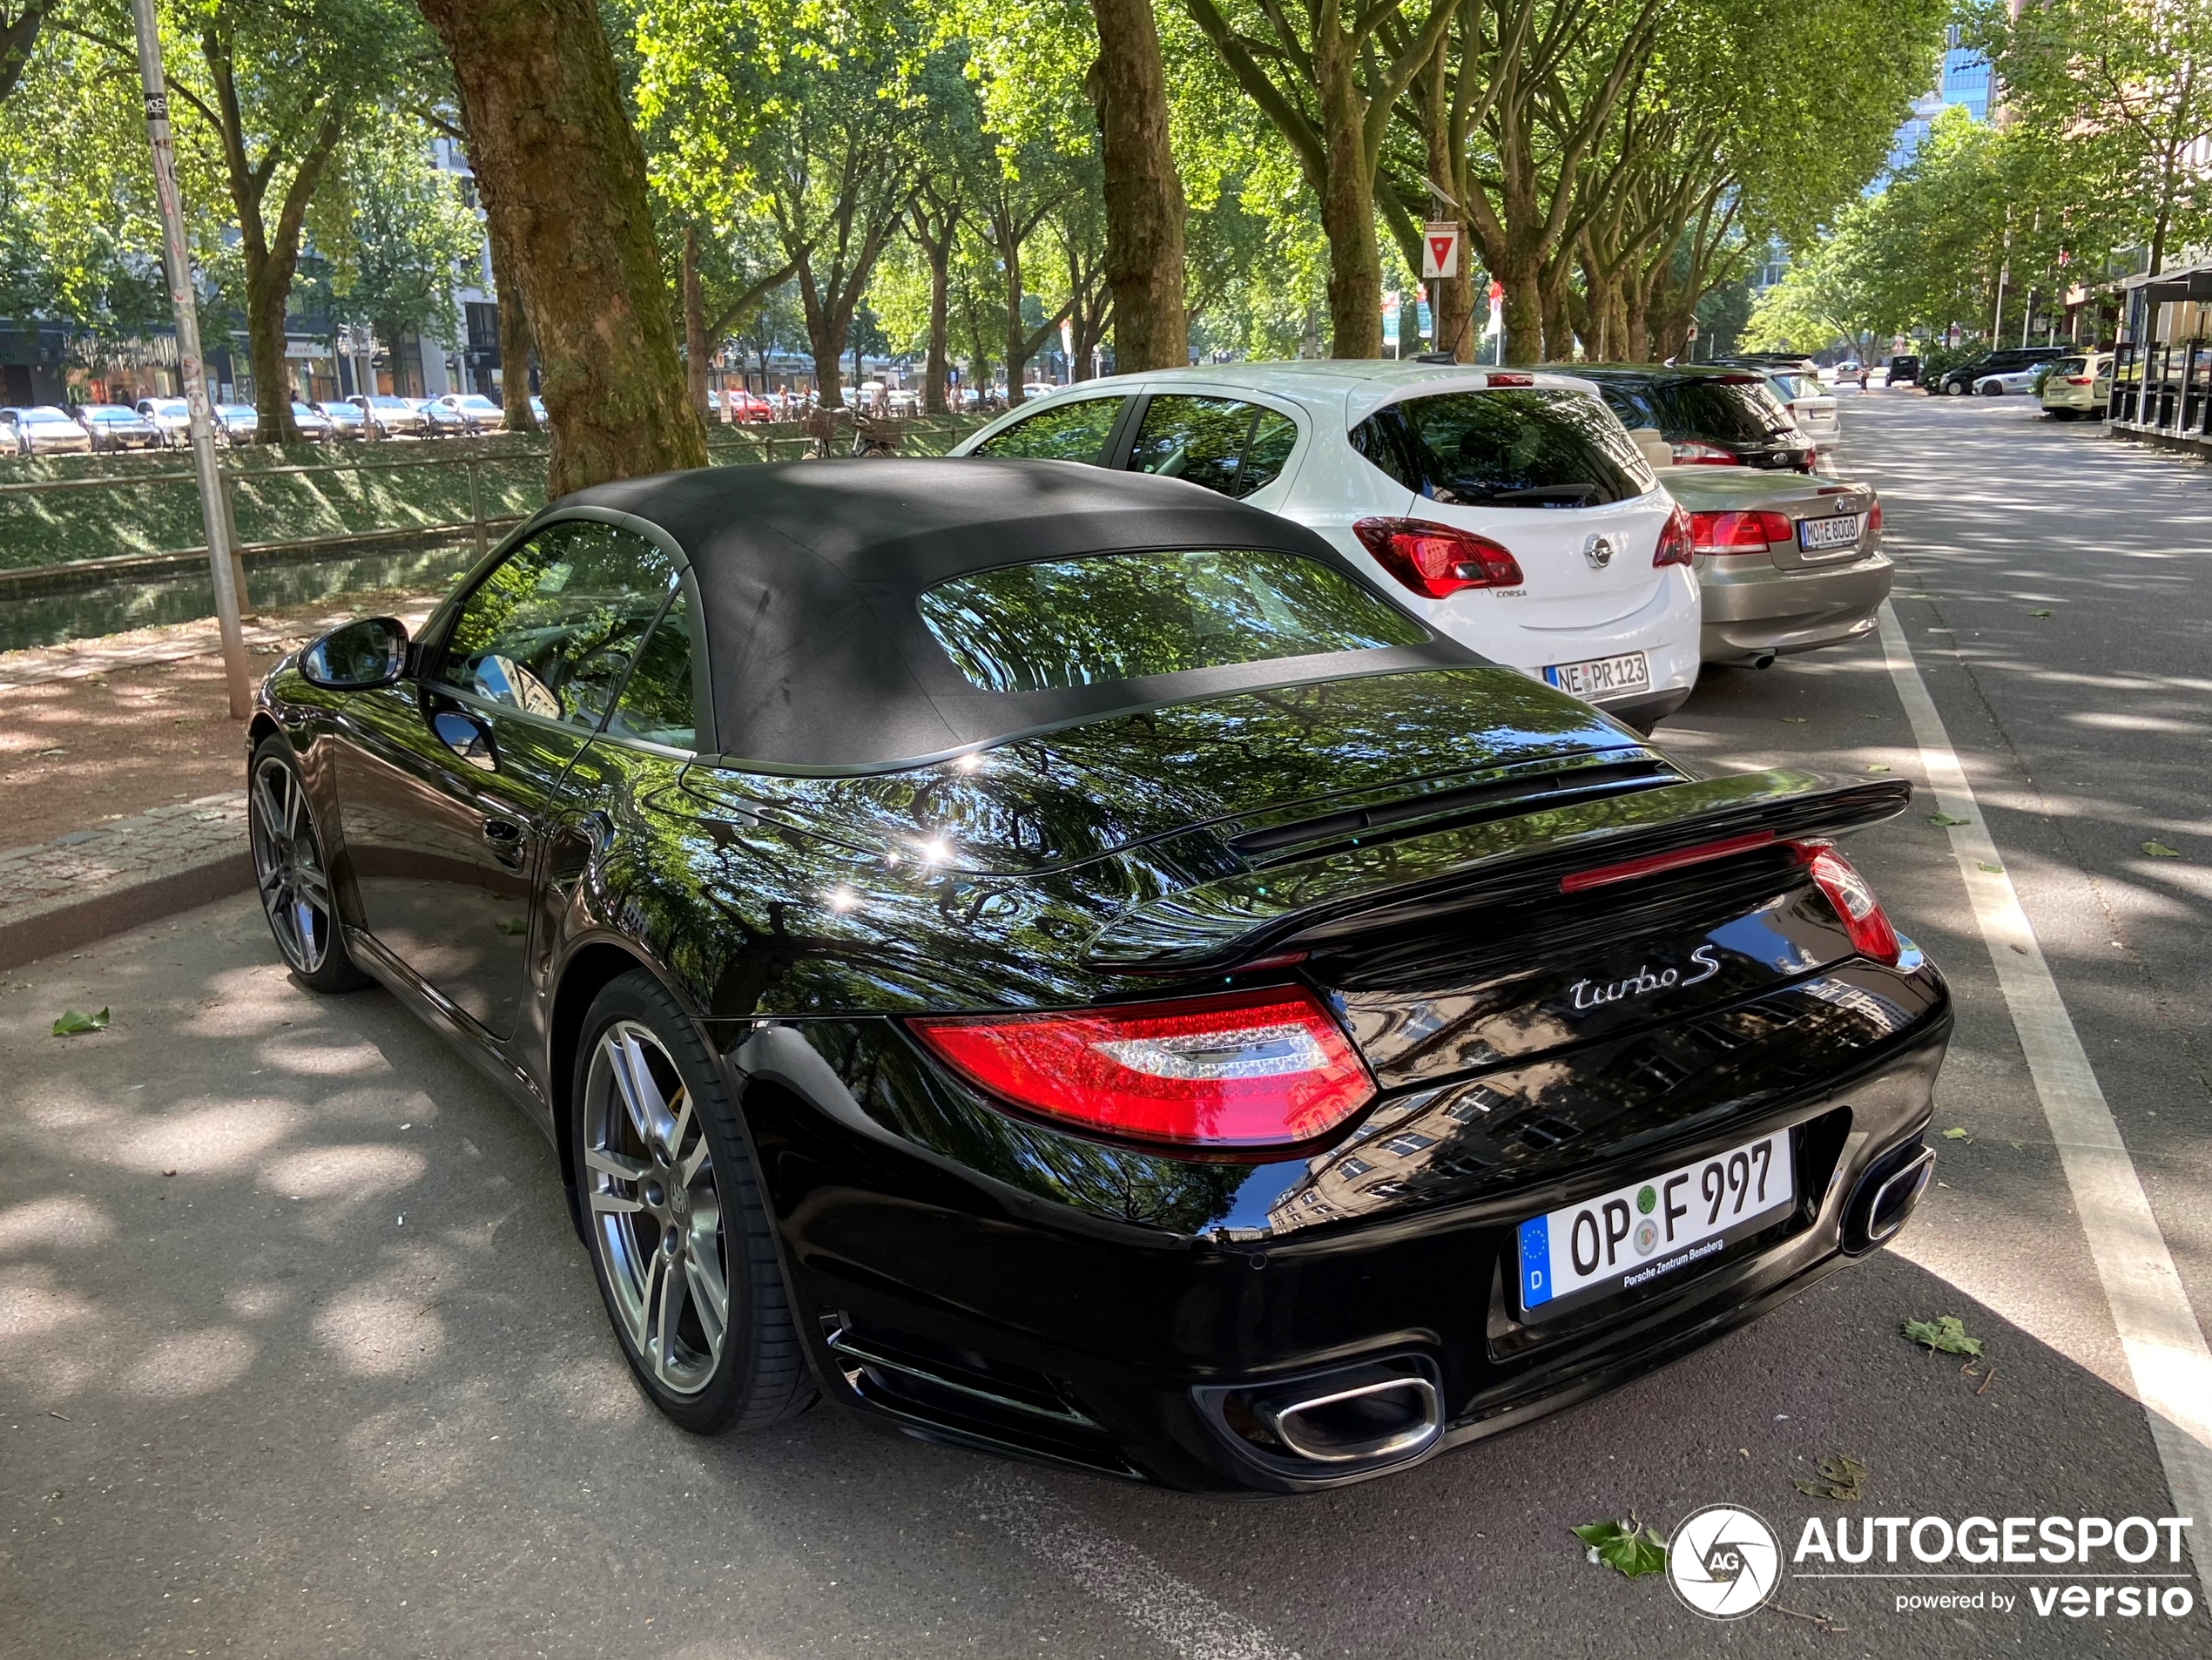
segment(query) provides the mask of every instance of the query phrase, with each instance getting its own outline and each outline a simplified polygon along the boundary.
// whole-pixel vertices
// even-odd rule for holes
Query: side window
[[[698,748],[691,636],[685,594],[679,590],[640,651],[606,729],[610,735],[632,738],[676,749],[695,751]]]
[[[1251,495],[1278,477],[1296,443],[1296,423],[1278,413],[1238,399],[1179,395],[1155,395],[1149,403],[1130,454],[1130,469],[1184,479],[1237,499]]]
[[[445,644],[439,678],[453,687],[531,714],[597,729],[643,639],[675,584],[675,563],[658,544],[634,532],[596,522],[574,521],[553,524],[504,558],[469,595]]]
[[[1123,399],[1116,395],[1083,399],[1060,404],[1016,422],[977,447],[973,453],[999,457],[1059,459],[1102,465],[1104,449],[1121,409]]]

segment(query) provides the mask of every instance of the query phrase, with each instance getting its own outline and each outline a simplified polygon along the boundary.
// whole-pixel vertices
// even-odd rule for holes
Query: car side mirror
[[[407,661],[408,638],[404,624],[392,617],[369,617],[345,624],[311,643],[301,654],[299,671],[311,685],[334,691],[364,691],[394,685],[402,677]]]

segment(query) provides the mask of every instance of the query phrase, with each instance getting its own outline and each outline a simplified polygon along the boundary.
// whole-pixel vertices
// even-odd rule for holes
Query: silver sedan
[[[1708,663],[1764,665],[1777,657],[1853,641],[1875,630],[1877,610],[1891,590],[1894,566],[1881,551],[1881,509],[1873,486],[1813,476],[1716,468],[1684,467],[1663,469],[1660,478],[1693,517],[1694,563],[1702,591],[1702,657]]]

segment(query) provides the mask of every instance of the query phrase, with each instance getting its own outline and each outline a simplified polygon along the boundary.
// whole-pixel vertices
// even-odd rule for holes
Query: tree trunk
[[[28,0],[19,15],[0,26],[0,101],[4,101],[15,89],[24,69],[27,66],[39,32],[48,16],[58,8],[59,0]],[[1158,60],[1155,44],[1155,64]]]
[[[507,222],[487,215],[487,226],[498,320],[502,400],[506,429],[511,432],[536,432],[538,424],[530,403],[529,366],[532,346],[524,298],[513,253],[506,238]]]
[[[1375,238],[1372,171],[1366,165],[1364,125],[1365,103],[1355,79],[1356,42],[1338,29],[1317,30],[1314,64],[1327,164],[1320,206],[1322,227],[1329,243],[1330,264],[1327,289],[1332,334],[1332,356],[1340,359],[1375,358],[1381,355],[1381,267]]]
[[[505,219],[542,363],[543,393],[554,428],[547,489],[552,497],[610,480],[705,464],[704,428],[686,400],[648,195],[644,153],[621,103],[616,65],[592,0],[417,0],[449,53],[473,149],[471,161],[488,214]]]
[[[926,359],[925,414],[948,415],[947,383],[948,360],[948,321],[949,276],[949,236],[944,245],[930,253],[930,292]]]
[[[809,336],[810,353],[814,364],[817,397],[821,409],[844,408],[841,361],[850,322],[850,307],[825,303],[810,267],[803,264],[799,273],[803,311]]]
[[[691,408],[704,416],[709,408],[708,362],[710,354],[698,266],[698,240],[696,223],[686,225],[681,259],[681,277],[687,395]]]
[[[1019,239],[1001,240],[1000,250],[1005,284],[1007,382],[1008,408],[1015,407],[1024,401],[1022,375],[1028,362],[1032,348],[1021,314],[1023,292]]]
[[[1085,85],[1100,129],[1106,225],[1106,277],[1112,293],[1116,372],[1149,371],[1187,365],[1189,320],[1184,289],[1184,198],[1170,148],[1164,68],[1151,0],[1091,0],[1101,50]]]

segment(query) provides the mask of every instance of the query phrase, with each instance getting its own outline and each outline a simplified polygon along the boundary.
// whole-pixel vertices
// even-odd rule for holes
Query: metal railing
[[[265,465],[246,455],[226,454],[220,476],[234,543],[250,557],[316,556],[415,538],[472,538],[480,555],[494,536],[543,504],[545,445],[520,438],[463,450],[467,440],[421,441],[423,453],[388,456],[381,443],[327,462]],[[97,476],[0,481],[0,591],[26,581],[90,580],[202,558],[206,550],[174,533],[199,528],[194,473],[156,464],[152,469],[104,472]],[[709,426],[710,465],[739,465],[800,458],[817,451],[817,439],[798,422],[773,428]],[[901,453],[939,454],[983,423],[979,417],[934,417],[902,422]],[[373,480],[422,471],[450,473],[466,486],[465,511],[456,489],[377,494]],[[124,543],[127,550],[71,558],[51,556],[71,543]],[[280,533],[241,537],[237,533],[242,506],[250,511],[249,530]]]

